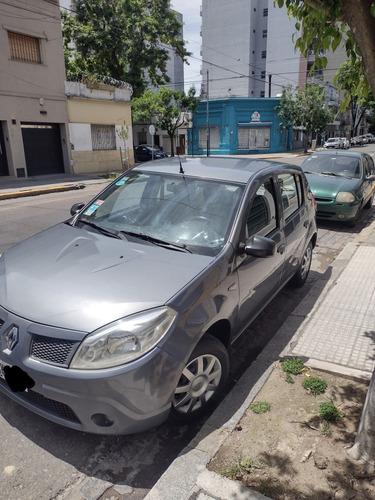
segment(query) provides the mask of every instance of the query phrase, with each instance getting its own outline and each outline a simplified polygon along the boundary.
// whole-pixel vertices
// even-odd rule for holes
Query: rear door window
[[[287,173],[278,175],[279,184],[283,207],[285,220],[288,220],[294,213],[298,211],[303,202],[303,189],[301,176]]]

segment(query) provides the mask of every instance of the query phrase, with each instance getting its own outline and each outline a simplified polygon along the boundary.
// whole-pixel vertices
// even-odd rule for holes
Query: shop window
[[[270,134],[271,130],[270,127],[241,127],[241,125],[238,129],[238,150],[249,150],[270,149]]]

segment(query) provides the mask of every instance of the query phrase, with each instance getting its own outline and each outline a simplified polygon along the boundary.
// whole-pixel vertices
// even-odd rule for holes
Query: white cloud
[[[201,4],[201,0],[171,0],[171,7],[175,10],[183,15],[183,19],[184,25],[183,30],[183,34],[187,50],[192,53],[192,57],[189,58],[189,65],[185,65],[184,69],[185,83],[185,90],[194,85],[199,93],[200,89],[201,77],[200,73],[201,65],[201,55],[200,57],[201,41],[200,33],[201,27],[201,18],[200,14]]]

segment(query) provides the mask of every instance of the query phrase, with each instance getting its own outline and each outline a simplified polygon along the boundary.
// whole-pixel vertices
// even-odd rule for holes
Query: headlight
[[[336,199],[335,201],[339,203],[351,203],[355,201],[355,197],[352,193],[348,192],[339,192],[336,197]]]
[[[108,368],[124,364],[134,360],[142,356],[148,352],[163,338],[170,328],[177,315],[175,311],[168,307],[163,307],[136,314],[117,321],[87,336],[83,341],[73,358],[70,367],[77,369],[99,369]]]

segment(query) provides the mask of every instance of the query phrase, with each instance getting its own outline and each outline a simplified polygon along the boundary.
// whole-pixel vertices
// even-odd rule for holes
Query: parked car
[[[375,175],[374,162],[371,156],[365,153],[357,152],[341,152],[319,151],[311,155],[303,162],[302,166],[317,203],[317,218],[325,220],[344,221],[354,226],[363,208],[371,208],[374,197],[375,181]]]
[[[57,423],[82,431],[101,434],[129,434],[158,425],[170,416],[176,421],[185,423],[201,416],[219,397],[228,375],[229,347],[288,281],[299,287],[307,280],[317,235],[314,198],[301,168],[276,162],[233,158],[168,158],[153,165],[143,164],[125,172],[87,204],[79,203],[72,206],[70,219],[40,233],[4,252],[0,259],[0,391],[27,408]]]
[[[345,149],[349,149],[350,145],[349,140],[347,138],[343,137],[340,138],[340,139],[342,143],[342,148]]]
[[[341,149],[343,146],[342,141],[340,138],[336,137],[334,138],[330,138],[323,144],[323,148],[328,149],[332,148],[337,149]]]
[[[168,157],[168,155],[162,151],[156,146],[142,145],[140,145],[135,147],[135,160],[139,162],[146,161],[154,160]]]
[[[368,140],[366,135],[363,135],[359,136],[359,137],[361,141],[361,144],[364,145],[368,143]]]
[[[374,143],[375,141],[375,136],[373,134],[369,133],[368,133],[366,134],[365,135],[366,139],[367,138],[368,143]]]
[[[363,145],[363,141],[361,136],[355,136],[351,138],[350,141],[352,147],[359,146]]]

